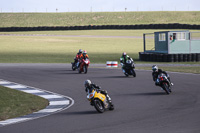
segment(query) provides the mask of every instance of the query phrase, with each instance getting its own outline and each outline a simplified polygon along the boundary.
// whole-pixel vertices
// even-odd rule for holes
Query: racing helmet
[[[81,49],[79,49],[79,53],[82,53],[84,51]]]
[[[126,56],[126,52],[124,52],[123,51],[122,56]]]
[[[152,71],[155,72],[159,71],[158,70],[158,69],[157,65],[153,65],[152,67]]]
[[[85,49],[83,52],[84,57],[87,53],[87,51]]]
[[[91,82],[88,78],[84,83],[85,87],[89,87],[91,84]]]

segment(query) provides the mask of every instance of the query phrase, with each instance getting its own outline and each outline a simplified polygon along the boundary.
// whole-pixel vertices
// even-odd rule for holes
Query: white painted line
[[[70,101],[68,100],[64,100],[66,101],[52,101],[48,104],[51,105],[66,105],[70,104]]]
[[[64,98],[62,96],[56,95],[37,95],[46,99],[57,98]]]
[[[28,120],[32,118],[15,118],[13,119],[9,119],[4,121],[0,121],[1,126],[2,125],[5,125],[13,123],[15,123]]]
[[[37,112],[32,113],[34,114],[38,114],[38,116],[36,117],[33,116],[31,117],[27,115],[28,117],[29,118],[20,117],[11,119],[3,120],[5,121],[0,121],[0,127],[2,126],[6,126],[6,125],[18,123],[39,118],[47,116],[53,113],[61,111],[66,109],[70,107],[74,104],[74,100],[72,98],[58,94],[48,91],[39,89],[37,88],[32,87],[23,85],[16,83],[3,80],[0,79],[0,85],[3,85],[5,87],[7,87],[13,89],[17,89],[15,90],[21,89],[18,91],[23,91],[23,92],[32,94],[37,93],[45,93],[50,95],[36,95],[42,97],[48,100],[49,102],[49,106],[48,106],[44,109],[41,110]],[[59,108],[55,108],[56,106],[54,105],[63,106]],[[50,99],[58,99],[55,101],[50,101]],[[5,85],[3,84],[7,84]],[[62,99],[59,99],[60,98]]]
[[[26,88],[28,87],[21,85],[7,85],[4,87],[12,88],[13,89]]]
[[[10,82],[4,81],[0,81],[0,84],[10,84]]]
[[[33,93],[31,94],[36,93],[45,93],[43,91],[37,90],[20,90],[27,93]]]
[[[34,113],[49,113],[58,111],[62,109],[63,108],[56,108],[54,109],[44,109],[37,112]]]

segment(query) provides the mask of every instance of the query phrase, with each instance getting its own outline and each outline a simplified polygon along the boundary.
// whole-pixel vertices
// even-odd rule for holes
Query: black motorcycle
[[[156,81],[156,85],[157,84],[162,87],[163,90],[168,94],[169,94],[173,91],[171,91],[171,87],[170,82],[165,74],[161,73],[162,74],[158,75],[158,77]]]
[[[127,76],[132,75],[134,76],[132,77],[136,77],[136,73],[134,69],[135,69],[135,66],[133,60],[127,60],[124,68],[125,72],[124,71],[125,76],[129,77]]]
[[[74,62],[71,62],[72,66],[72,70],[75,71],[77,69],[77,65],[78,61],[77,60],[76,62],[74,57]]]

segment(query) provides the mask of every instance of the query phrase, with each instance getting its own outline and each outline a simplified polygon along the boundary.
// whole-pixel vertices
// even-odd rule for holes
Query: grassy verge
[[[134,60],[138,61],[138,52],[143,51],[143,39],[142,37],[143,33],[152,33],[156,31],[161,31],[159,30],[91,30],[87,31],[58,31],[54,32],[50,31],[32,32],[5,32],[0,34],[25,34],[44,35],[42,34],[51,35],[77,35],[77,37],[55,36],[0,36],[0,62],[3,63],[70,63],[73,59],[79,49],[83,49],[87,51],[90,57],[92,63],[104,63],[109,60],[119,60],[122,52],[126,51]],[[134,38],[130,38],[130,36],[135,36]],[[85,38],[80,36],[85,35]],[[109,37],[111,36],[115,36],[117,37]],[[122,38],[117,36],[123,36]],[[148,47],[154,47],[153,46]]]
[[[196,24],[200,24],[200,12],[198,11],[165,11],[161,12],[161,11],[157,12],[155,11],[153,12],[97,12],[75,13],[71,12],[65,13],[0,13],[0,17],[1,19],[0,23],[0,27],[27,27],[48,26],[69,26],[90,25],[124,25],[139,24],[172,23]]]
[[[0,121],[3,120],[11,118],[13,118],[29,114],[33,112],[35,112],[44,108],[48,105],[48,101],[47,100],[40,97],[36,96],[26,93],[8,88],[0,86]]]

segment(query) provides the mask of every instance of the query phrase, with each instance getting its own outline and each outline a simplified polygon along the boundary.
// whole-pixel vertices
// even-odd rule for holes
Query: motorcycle
[[[83,58],[79,67],[78,66],[78,71],[79,73],[84,72],[86,74],[87,73],[90,62],[88,58],[84,59]]]
[[[105,95],[99,92],[97,91],[99,90],[93,89],[92,92],[87,95],[87,99],[90,101],[91,105],[95,107],[95,108],[99,113],[103,113],[104,111],[108,109],[109,110],[114,110],[114,105],[112,103],[108,102],[108,101]]]
[[[77,63],[79,62],[75,61],[73,62],[71,62],[72,66],[72,70],[75,71],[77,68]],[[75,58],[73,59],[75,60]]]
[[[126,64],[124,68],[124,71],[123,71],[126,77],[127,76],[128,78],[129,75],[133,75],[133,77],[136,77],[136,73],[134,69],[135,69],[135,66],[133,60],[128,60],[127,59]],[[123,65],[125,64],[121,63],[122,67],[123,67]]]
[[[161,86],[164,91],[168,94],[169,94],[173,91],[171,91],[171,87],[170,82],[165,74],[161,73],[162,74],[158,75],[158,77],[156,81],[158,83],[155,83],[160,85],[158,86]]]

